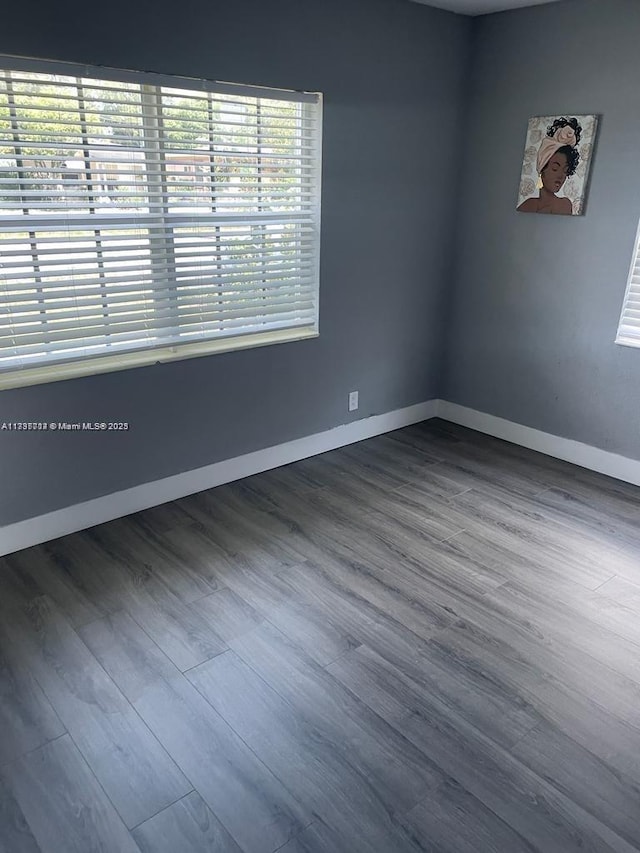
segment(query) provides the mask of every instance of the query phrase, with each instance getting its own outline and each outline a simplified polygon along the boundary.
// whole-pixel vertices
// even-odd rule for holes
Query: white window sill
[[[640,348],[640,338],[616,337],[615,343],[622,346],[634,348]]]
[[[58,381],[162,363],[221,353],[319,337],[317,329],[311,328],[285,330],[275,330],[247,335],[186,344],[179,346],[143,350],[136,352],[94,357],[89,359],[0,372],[0,390],[4,390]]]

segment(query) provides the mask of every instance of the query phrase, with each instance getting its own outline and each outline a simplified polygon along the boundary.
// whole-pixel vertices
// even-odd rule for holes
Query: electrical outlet
[[[348,402],[348,409],[350,412],[358,409],[359,403],[359,393],[357,390],[349,393]]]

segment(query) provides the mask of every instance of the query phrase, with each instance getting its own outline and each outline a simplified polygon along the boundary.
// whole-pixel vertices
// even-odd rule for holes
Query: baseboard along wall
[[[634,485],[640,486],[640,461],[566,438],[561,437],[440,399],[437,407],[438,417],[475,430],[574,464]]]
[[[431,400],[416,405],[350,422],[322,432],[134,487],[8,525],[0,528],[0,556],[74,532],[243,478],[432,418],[437,415],[438,400]]]
[[[7,554],[192,494],[426,420],[438,417],[606,475],[640,486],[640,460],[634,460],[578,442],[557,436],[443,400],[433,399],[419,404],[347,423],[322,432],[107,495],[36,517],[0,527],[0,556]]]

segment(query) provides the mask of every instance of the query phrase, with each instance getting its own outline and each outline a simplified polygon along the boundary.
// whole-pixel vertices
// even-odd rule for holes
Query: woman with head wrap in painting
[[[537,170],[540,177],[539,196],[527,199],[517,209],[523,212],[569,215],[573,213],[572,201],[566,197],[558,197],[557,193],[562,189],[568,177],[575,173],[580,160],[580,155],[577,146],[581,137],[582,129],[576,118],[562,118],[557,119],[548,128],[547,133],[540,145],[537,157]]]

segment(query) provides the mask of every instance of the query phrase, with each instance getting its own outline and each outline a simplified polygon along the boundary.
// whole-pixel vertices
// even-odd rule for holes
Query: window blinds
[[[640,347],[640,228],[635,247],[629,279],[616,339],[617,343]]]
[[[0,381],[3,373],[164,348],[176,353],[190,344],[283,332],[285,339],[316,332],[319,249],[321,96],[177,79],[105,79],[82,67],[82,74],[19,70],[0,71]]]

